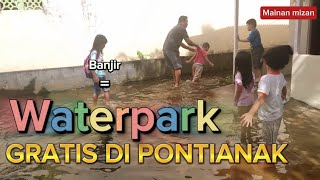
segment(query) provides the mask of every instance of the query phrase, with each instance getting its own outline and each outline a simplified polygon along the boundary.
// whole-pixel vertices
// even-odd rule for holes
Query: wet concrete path
[[[156,162],[153,157],[147,158],[143,165],[138,165],[137,148],[137,143],[132,141],[130,131],[124,134],[113,133],[102,135],[94,132],[86,135],[78,133],[65,135],[57,135],[49,131],[43,135],[39,135],[32,133],[26,134],[17,134],[8,101],[12,96],[5,96],[0,98],[0,143],[1,147],[0,166],[0,179],[85,179],[149,179],[153,180],[172,179],[298,179],[316,179],[320,174],[320,159],[317,154],[320,148],[320,111],[312,108],[305,104],[292,99],[285,105],[285,117],[280,129],[279,142],[289,144],[285,151],[285,157],[289,160],[288,164],[277,163],[273,168],[264,168],[261,164],[255,165],[242,164],[231,165],[226,162],[219,164],[197,164],[188,164],[183,161],[181,165],[172,163],[166,165],[162,165]],[[221,112],[215,121],[222,132],[221,134],[200,134],[195,131],[195,123],[191,125],[194,130],[189,134],[162,134],[157,131],[141,137],[141,143],[150,143],[154,145],[162,143],[178,144],[197,143],[213,143],[218,144],[227,143],[231,145],[240,142],[239,135],[240,127],[237,118],[236,110],[233,106],[233,85],[229,85],[231,81],[230,77],[222,76],[207,76],[197,85],[184,82],[180,89],[172,89],[173,81],[166,79],[162,79],[140,82],[135,82],[112,86],[111,102],[118,107],[149,107],[155,109],[165,106],[196,106],[197,100],[202,99],[207,101],[208,106],[222,108]],[[104,145],[110,143],[131,144],[131,164],[120,163],[113,165],[100,161],[94,164],[55,164],[51,163],[26,165],[27,164],[14,165],[9,163],[5,157],[6,146],[13,143],[37,143],[44,146],[48,143],[96,143],[98,147],[97,152],[100,158],[104,160],[105,154]],[[44,97],[40,96],[34,96],[35,99],[41,100],[46,97],[55,101],[55,106],[64,106],[73,108],[78,101],[85,101],[90,108],[92,88],[84,88],[48,94]],[[257,121],[254,125],[253,138],[255,145],[262,141],[261,123]],[[103,98],[99,98],[99,104],[103,105]],[[23,96],[18,99],[26,99],[31,97]],[[64,153],[58,151],[62,158]]]

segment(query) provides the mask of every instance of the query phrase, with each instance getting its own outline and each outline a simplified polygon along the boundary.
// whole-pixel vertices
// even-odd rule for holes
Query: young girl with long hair
[[[94,83],[93,103],[93,107],[97,105],[98,98],[101,92],[101,89],[102,89],[104,94],[105,100],[105,105],[108,106],[109,104],[109,94],[110,88],[102,88],[100,86],[99,81],[105,81],[106,79],[106,72],[103,70],[93,70],[92,73],[92,79]],[[103,35],[99,34],[95,37],[92,48],[90,52],[90,61],[104,62],[103,61],[103,50],[105,46],[107,43],[107,38]]]
[[[240,117],[244,114],[248,112],[251,108],[254,102],[254,76],[252,71],[252,67],[251,54],[248,52],[244,51],[240,51],[236,56],[235,63],[235,70],[236,68],[235,76],[235,90],[234,105],[238,107],[238,112]],[[251,131],[251,127],[249,127],[241,126],[241,143],[243,144],[252,143]]]

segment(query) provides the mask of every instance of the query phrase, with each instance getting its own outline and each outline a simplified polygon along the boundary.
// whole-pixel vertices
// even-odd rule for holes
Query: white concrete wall
[[[92,45],[92,41],[88,31],[87,23],[84,23],[83,13],[83,9],[79,0],[54,0],[56,1],[49,0],[44,1],[45,11],[39,10],[28,10],[24,11],[10,10],[0,12],[0,37],[1,41],[0,46],[0,72],[16,71],[23,70],[36,69],[51,68],[80,65],[83,63],[85,56]],[[64,65],[60,65],[62,61]]]
[[[291,91],[291,97],[306,103],[311,106],[320,109],[320,82],[319,78],[320,56],[310,55],[308,53],[309,49],[310,21],[308,20],[302,20],[301,23],[300,46],[298,50],[298,54],[294,55],[292,62],[292,68]],[[295,21],[290,21],[290,39],[289,43],[293,46],[295,37],[294,35]],[[304,0],[304,6],[310,5],[310,0]],[[294,4],[293,0],[291,0],[291,5],[295,5]]]
[[[320,85],[319,74],[320,60],[320,56],[304,55],[297,55],[293,57],[292,77],[291,88],[291,96],[296,99],[304,102],[313,107],[320,109]]]
[[[0,96],[9,93],[24,93],[28,94],[33,93],[37,93],[45,89],[47,91],[61,91],[70,89],[81,88],[87,86],[92,86],[92,80],[85,78],[84,74],[82,70],[82,66],[76,66],[72,67],[58,68],[39,70],[35,70],[12,72],[0,73]],[[171,77],[171,70],[167,66],[165,59],[156,59],[154,60],[140,60],[123,62],[119,71],[116,71],[112,73],[107,73],[107,77],[111,80],[111,84],[132,81],[138,81],[158,78],[161,77]],[[214,73],[231,72],[232,68],[232,53],[220,54],[210,55],[209,58],[215,65]],[[192,68],[192,64],[186,64],[186,60],[191,57],[182,57],[183,69],[183,76],[190,76]],[[204,69],[204,73],[212,73],[212,68],[205,64]]]

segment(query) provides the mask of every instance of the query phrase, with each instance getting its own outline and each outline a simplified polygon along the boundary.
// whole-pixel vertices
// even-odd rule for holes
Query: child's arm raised
[[[240,39],[239,35],[237,35],[237,38],[239,42],[251,42],[247,39]]]
[[[194,54],[194,56],[189,60],[185,62],[187,63],[189,63],[193,62],[196,56],[196,54]]]
[[[241,122],[242,126],[246,126],[247,127],[252,126],[252,121],[253,117],[264,103],[265,102],[266,94],[259,92],[258,94],[258,98],[251,109],[250,110],[249,112],[241,116]]]

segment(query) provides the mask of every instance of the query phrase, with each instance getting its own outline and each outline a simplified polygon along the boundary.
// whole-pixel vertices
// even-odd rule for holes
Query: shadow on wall
[[[233,52],[233,38],[234,28],[233,26],[216,30],[210,25],[206,24],[202,26],[202,34],[197,36],[190,37],[193,41],[201,45],[205,42],[208,42],[211,46],[210,51],[209,49],[209,54],[220,53]],[[289,40],[289,25],[258,25],[258,29],[261,35],[264,47],[270,47],[278,45],[287,44]],[[143,58],[139,57],[139,54],[135,57],[129,56],[124,52],[120,52],[116,57],[117,60],[126,61],[130,61],[139,59],[145,59],[143,60],[152,59],[159,59],[163,58],[162,48],[156,48],[153,52],[146,54],[138,49],[137,48],[137,52],[141,52],[143,54]],[[239,26],[239,34],[241,38],[246,38],[249,33],[246,26]],[[239,43],[239,49],[249,49],[250,47],[249,43]],[[191,56],[194,54],[191,52],[187,52],[187,56]]]
[[[34,78],[29,82],[30,83],[21,90],[8,90],[4,88],[2,89],[0,89],[0,94],[6,97],[12,97],[23,96],[27,95],[30,96],[35,96],[48,97],[50,93],[45,87],[42,87],[38,93],[35,93],[36,87],[36,78]]]
[[[200,45],[207,41],[211,46],[210,51],[209,49],[209,54],[216,53],[233,52],[234,32],[234,28],[233,26],[216,30],[210,25],[202,25],[202,34],[197,36],[190,37],[193,41],[200,44]],[[267,48],[278,45],[288,44],[289,40],[289,25],[258,25],[257,28],[261,35],[263,45]],[[239,34],[240,38],[245,39],[249,33],[246,26],[239,26]],[[250,47],[249,43],[239,43],[239,49],[249,49]],[[192,53],[187,54],[191,55]]]

